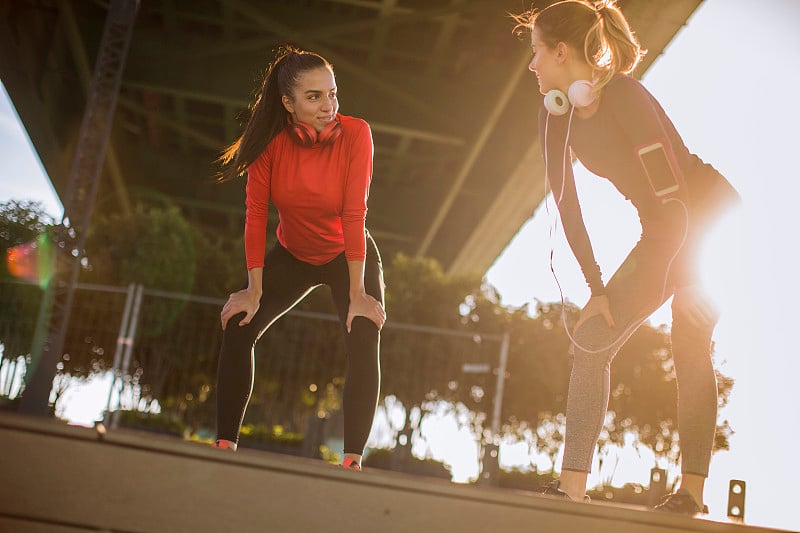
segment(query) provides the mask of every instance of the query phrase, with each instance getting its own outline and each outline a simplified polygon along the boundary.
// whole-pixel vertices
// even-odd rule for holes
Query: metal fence
[[[142,411],[150,410],[157,402],[162,414],[171,416],[193,430],[214,427],[213,387],[221,338],[219,311],[225,300],[146,289],[140,285],[119,287],[78,284],[59,371],[83,378],[112,370],[117,377],[106,400],[112,412],[120,407]],[[439,400],[463,404],[489,422],[488,428],[475,428],[477,439],[483,429],[498,430],[508,347],[508,335],[484,334],[389,322],[383,328],[381,346],[381,397],[393,396],[407,408]],[[340,323],[334,315],[294,310],[275,323],[257,344],[255,386],[244,424],[263,424],[265,428],[279,426],[288,432],[307,433],[311,422],[337,412],[346,361]],[[11,397],[15,392],[2,377],[11,373],[18,379],[35,364],[29,357],[42,291],[38,286],[15,282],[0,282],[0,342],[3,348],[0,366],[0,393]]]

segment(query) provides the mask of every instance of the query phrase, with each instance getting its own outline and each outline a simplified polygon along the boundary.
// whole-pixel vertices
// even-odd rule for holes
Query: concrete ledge
[[[227,531],[320,531],[331,532],[378,531],[382,533],[424,531],[429,532],[545,531],[574,532],[611,531],[617,533],[716,532],[745,533],[777,530],[673,516],[621,505],[574,503],[521,491],[459,485],[444,481],[373,470],[359,474],[317,461],[248,450],[232,453],[169,438],[121,430],[110,432],[101,440],[93,429],[69,426],[57,421],[0,413],[0,531],[67,532],[93,530],[136,532]]]

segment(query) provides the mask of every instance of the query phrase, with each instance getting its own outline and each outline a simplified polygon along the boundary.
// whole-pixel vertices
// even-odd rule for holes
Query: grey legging
[[[562,469],[589,473],[596,444],[603,426],[609,399],[611,362],[619,349],[636,329],[673,293],[674,287],[668,283],[665,290],[665,270],[675,248],[671,241],[643,236],[609,282],[606,291],[616,327],[611,330],[602,316],[595,316],[585,322],[574,334],[578,346],[572,345],[573,363],[568,393],[565,445]],[[716,427],[717,407],[717,389],[715,372],[710,357],[711,339],[715,324],[697,328],[677,312],[673,302],[673,321],[671,333],[672,352],[678,385],[678,422],[682,457],[681,472],[707,476]],[[613,346],[598,353],[589,353],[613,344]]]

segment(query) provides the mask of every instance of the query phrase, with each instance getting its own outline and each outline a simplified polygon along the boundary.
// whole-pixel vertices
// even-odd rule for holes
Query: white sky
[[[720,226],[718,244],[708,247],[703,270],[710,294],[724,311],[715,338],[722,371],[736,380],[729,405],[721,414],[736,432],[731,441],[731,451],[715,455],[705,496],[715,519],[724,517],[729,479],[744,479],[747,483],[746,517],[749,524],[800,530],[800,520],[794,510],[797,489],[800,410],[794,393],[800,374],[799,350],[788,332],[797,326],[790,311],[798,297],[798,260],[795,212],[800,191],[800,174],[792,158],[798,151],[800,111],[794,101],[800,81],[800,0],[706,0],[643,80],[665,107],[690,149],[720,170],[741,192],[746,205]],[[560,297],[547,265],[549,223],[544,209],[538,210],[488,272],[487,280],[499,289],[507,306],[536,300],[555,301]],[[634,210],[601,180],[578,170],[577,178],[587,225],[606,280],[639,237]],[[0,199],[39,199],[56,219],[62,210],[3,91],[0,95]],[[554,240],[559,278],[569,300],[583,305],[588,295],[583,279],[561,235]],[[662,308],[652,319],[655,324],[670,322],[668,308]]]

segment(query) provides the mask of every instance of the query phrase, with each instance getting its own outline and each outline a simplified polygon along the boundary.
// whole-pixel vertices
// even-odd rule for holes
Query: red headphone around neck
[[[312,147],[317,144],[323,146],[332,144],[342,133],[341,123],[338,116],[321,131],[319,133],[309,124],[302,122],[293,122],[289,116],[286,128],[290,138],[302,147]]]

